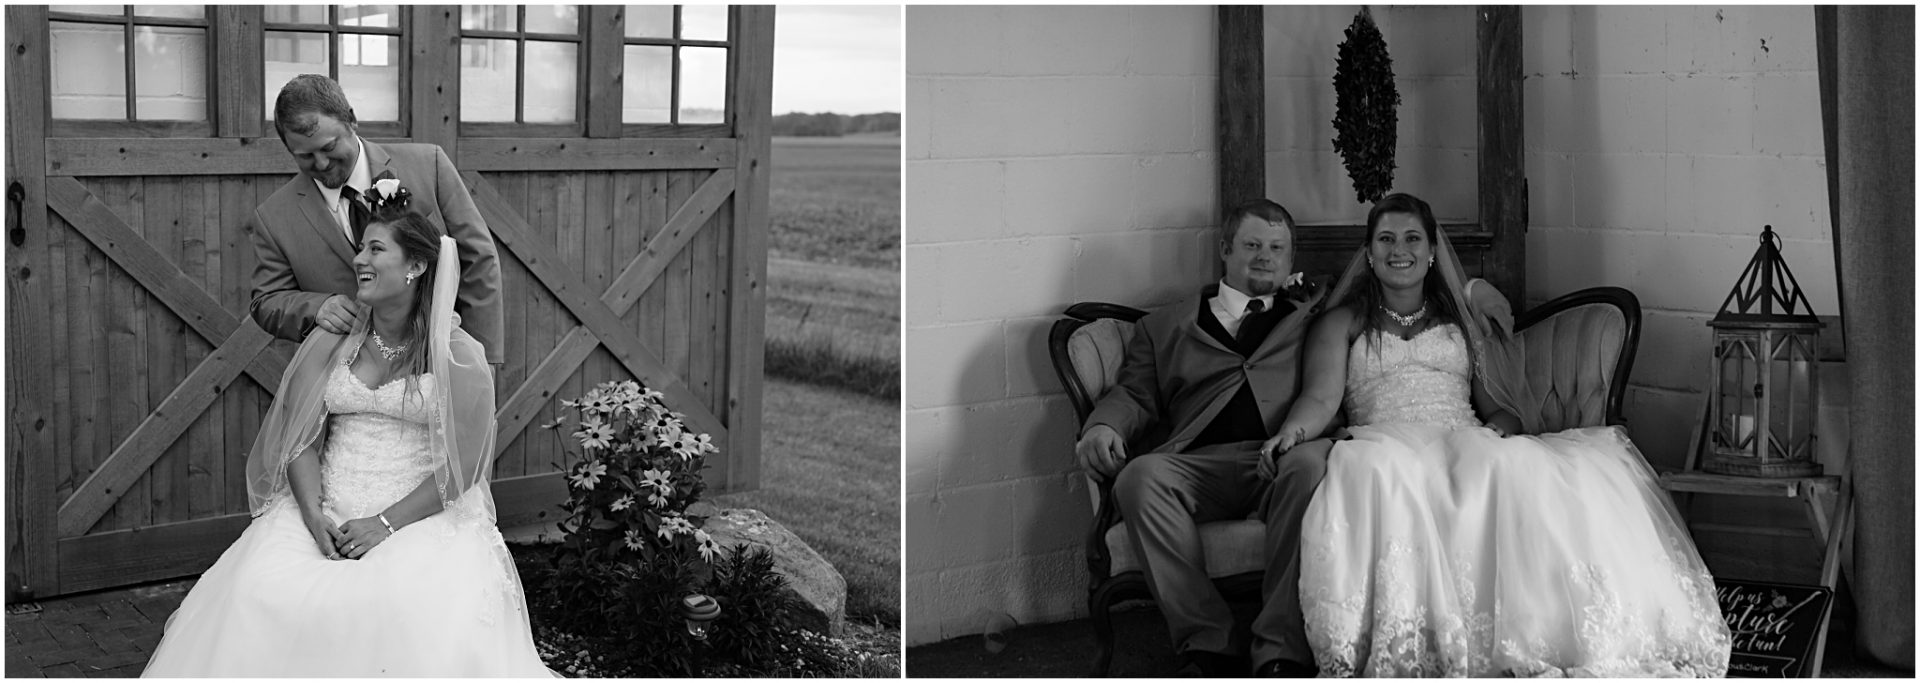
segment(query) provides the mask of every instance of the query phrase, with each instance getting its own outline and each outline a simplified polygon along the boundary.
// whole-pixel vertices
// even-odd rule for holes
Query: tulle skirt
[[[456,523],[453,514],[442,513],[403,528],[357,560],[330,560],[321,555],[295,507],[285,500],[257,519],[199,580],[167,623],[164,635],[143,677],[302,676],[551,677],[534,648],[519,580],[499,534],[491,524]]]
[[[1300,588],[1310,644],[1322,673],[1352,676],[1724,676],[1731,641],[1717,606],[1712,580],[1654,473],[1618,427],[1585,428],[1546,435],[1499,438],[1489,429],[1392,424],[1355,427],[1353,439],[1337,443],[1304,521]]]

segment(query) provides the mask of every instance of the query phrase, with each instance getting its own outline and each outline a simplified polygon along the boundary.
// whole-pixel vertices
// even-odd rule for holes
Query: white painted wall
[[[1000,612],[1026,623],[1079,616],[1085,589],[1080,539],[1089,515],[1078,478],[1069,476],[1074,414],[1050,373],[1044,330],[1068,302],[1097,299],[1149,305],[1169,302],[1212,278],[1214,21],[1211,8],[915,8],[908,8],[906,379],[907,635],[910,645],[979,632]],[[1810,7],[1576,7],[1526,6],[1523,10],[1527,174],[1532,184],[1527,297],[1532,304],[1591,285],[1627,286],[1642,300],[1645,324],[1628,405],[1631,435],[1657,467],[1677,467],[1706,382],[1710,319],[1770,224],[1785,238],[1785,256],[1818,313],[1837,314]],[[1475,219],[1474,18],[1470,7],[1375,8],[1402,89],[1398,189],[1426,197],[1444,219]],[[1332,147],[1334,51],[1356,8],[1267,7],[1268,191],[1305,223],[1356,223],[1365,217]]]
[[[905,240],[906,413],[907,637],[910,645],[981,632],[997,614],[1028,624],[1069,618],[1084,612],[1085,572],[1082,538],[1091,516],[1082,480],[1071,472],[1076,419],[1053,374],[1044,343],[1049,325],[1070,302],[1100,300],[1149,305],[1173,301],[1215,277],[1214,19],[1211,7],[911,7],[907,8],[907,80]]]

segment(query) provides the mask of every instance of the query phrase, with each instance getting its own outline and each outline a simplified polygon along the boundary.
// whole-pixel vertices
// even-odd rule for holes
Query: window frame
[[[739,6],[727,4],[727,38],[722,40],[688,39],[681,37],[685,27],[683,18],[684,4],[674,4],[672,8],[672,37],[627,37],[625,30],[624,5],[620,38],[620,54],[623,61],[626,47],[634,45],[671,47],[672,53],[671,91],[668,122],[627,123],[622,116],[619,122],[621,137],[725,137],[731,135],[736,121],[736,113],[733,109],[738,36]],[[707,47],[722,48],[727,51],[725,74],[723,119],[720,123],[680,124],[680,100],[682,77],[681,47]],[[625,92],[623,87],[621,94],[623,108]]]
[[[514,5],[516,30],[469,29],[456,25],[456,50],[463,48],[467,39],[486,40],[509,40],[515,42],[515,89],[512,121],[469,122],[464,107],[456,100],[455,104],[460,113],[458,133],[461,137],[585,137],[587,129],[589,78],[591,74],[588,29],[590,4],[576,4],[576,31],[572,34],[527,31],[526,4]],[[575,44],[574,97],[574,120],[566,123],[525,122],[526,45],[529,40],[540,42],[562,42]],[[456,60],[456,81],[464,75],[465,65]]]
[[[75,119],[55,117],[52,111],[53,99],[50,95],[44,105],[49,137],[211,137],[215,130],[217,111],[216,95],[217,29],[212,5],[201,5],[203,15],[198,19],[171,17],[139,16],[135,14],[135,5],[121,5],[121,15],[66,12],[47,9],[48,49],[50,56],[53,25],[58,22],[117,26],[121,28],[123,49],[121,68],[126,77],[125,108],[122,119]],[[207,86],[206,115],[200,120],[142,120],[137,118],[138,85],[135,64],[135,29],[142,26],[162,26],[203,29],[207,53],[203,61]],[[47,82],[50,89],[54,82],[51,58],[47,62]]]
[[[359,118],[356,110],[356,131],[363,137],[407,138],[412,130],[412,97],[413,93],[412,52],[414,36],[411,5],[401,4],[394,6],[398,20],[395,27],[361,26],[348,26],[340,23],[340,4],[320,5],[326,9],[328,24],[314,24],[266,21],[263,8],[257,36],[262,52],[260,79],[264,92],[277,92],[276,86],[265,83],[264,51],[265,41],[268,32],[323,33],[329,35],[328,76],[339,83],[343,35],[367,35],[390,36],[398,39],[398,121],[371,121]],[[277,135],[270,105],[266,105],[263,97],[262,130]]]

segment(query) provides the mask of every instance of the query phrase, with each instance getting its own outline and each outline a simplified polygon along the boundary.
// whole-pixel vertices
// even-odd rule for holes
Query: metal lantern
[[[1819,330],[1823,328],[1781,256],[1778,238],[1768,225],[1760,237],[1761,246],[1709,325],[1713,328],[1714,359],[1709,388],[1709,435],[1701,469],[1712,473],[1764,477],[1820,476],[1821,466],[1814,461],[1818,382],[1816,353]]]
[[[696,639],[704,640],[707,636],[709,624],[720,616],[721,609],[716,600],[701,594],[690,594],[682,598],[681,613],[688,633]]]

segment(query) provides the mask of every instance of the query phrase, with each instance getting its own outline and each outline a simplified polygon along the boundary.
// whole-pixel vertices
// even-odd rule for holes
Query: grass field
[[[773,221],[767,305],[768,376],[763,398],[763,476],[760,490],[723,497],[718,504],[758,508],[790,528],[832,563],[847,581],[849,619],[897,638],[900,621],[900,494],[898,374],[899,354],[899,137],[862,136],[846,138],[774,138],[770,212]],[[821,377],[828,370],[852,366],[893,375],[894,398],[879,398],[877,393]]]

